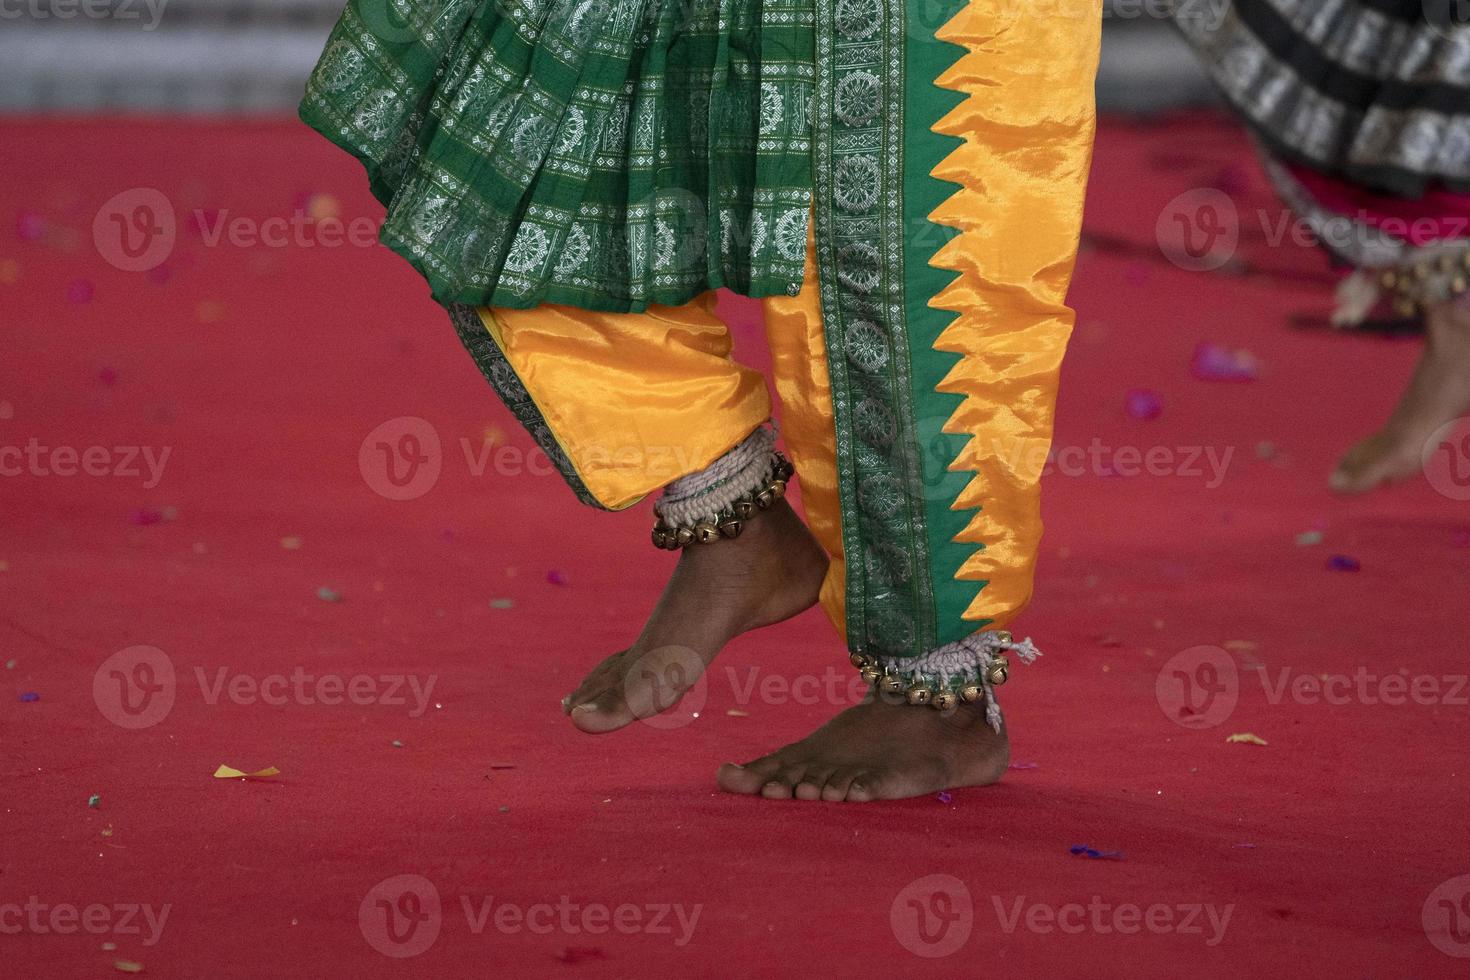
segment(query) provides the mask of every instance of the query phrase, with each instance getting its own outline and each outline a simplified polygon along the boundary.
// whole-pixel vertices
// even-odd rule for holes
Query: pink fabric
[[[1470,194],[1460,194],[1439,188],[1429,191],[1421,199],[1405,199],[1372,192],[1353,184],[1300,165],[1287,164],[1290,174],[1311,193],[1323,207],[1340,214],[1356,218],[1382,231],[1403,239],[1418,247],[1444,240],[1470,237]]]

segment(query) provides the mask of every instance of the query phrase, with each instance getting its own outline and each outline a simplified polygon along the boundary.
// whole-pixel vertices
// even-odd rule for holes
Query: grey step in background
[[[343,0],[0,0],[0,113],[103,112],[279,114],[292,112]],[[1105,11],[1104,49],[1098,82],[1099,106],[1114,111],[1154,111],[1172,107],[1213,103],[1214,95],[1183,41],[1140,0],[1110,0]]]

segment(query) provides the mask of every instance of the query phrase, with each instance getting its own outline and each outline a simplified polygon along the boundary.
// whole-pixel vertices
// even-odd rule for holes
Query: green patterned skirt
[[[813,3],[806,0],[351,0],[311,77],[300,110],[303,120],[361,160],[375,196],[388,208],[381,239],[424,274],[438,302],[519,308],[551,302],[604,311],[640,311],[651,303],[678,305],[722,285],[751,296],[795,293],[801,282],[813,182],[810,111],[814,73]]]

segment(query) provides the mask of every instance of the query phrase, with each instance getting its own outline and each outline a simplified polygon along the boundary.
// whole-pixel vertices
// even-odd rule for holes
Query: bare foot
[[[739,538],[685,547],[664,592],[635,644],[603,660],[562,703],[577,728],[593,734],[610,732],[674,707],[728,642],[740,633],[786,620],[816,603],[829,558],[785,499],[747,521]]]
[[[1430,308],[1426,316],[1426,345],[1406,390],[1384,428],[1349,448],[1328,481],[1332,491],[1348,494],[1365,492],[1385,483],[1398,481],[1422,472],[1424,444],[1442,425],[1470,411],[1470,301],[1463,297],[1457,302],[1445,302]]]
[[[718,772],[719,786],[726,791],[768,798],[856,802],[914,797],[957,787],[986,785],[998,781],[1009,764],[1008,737],[991,729],[985,719],[985,701],[963,704],[947,712],[871,696],[868,700],[845,710],[807,738],[742,766],[726,763]]]

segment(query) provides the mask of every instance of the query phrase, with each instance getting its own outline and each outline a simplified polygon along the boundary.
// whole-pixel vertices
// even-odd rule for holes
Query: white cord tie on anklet
[[[758,428],[739,444],[702,470],[671,482],[653,508],[666,525],[687,526],[702,522],[714,522],[738,500],[765,484],[771,478],[776,466],[775,452],[776,432],[772,422]]]

